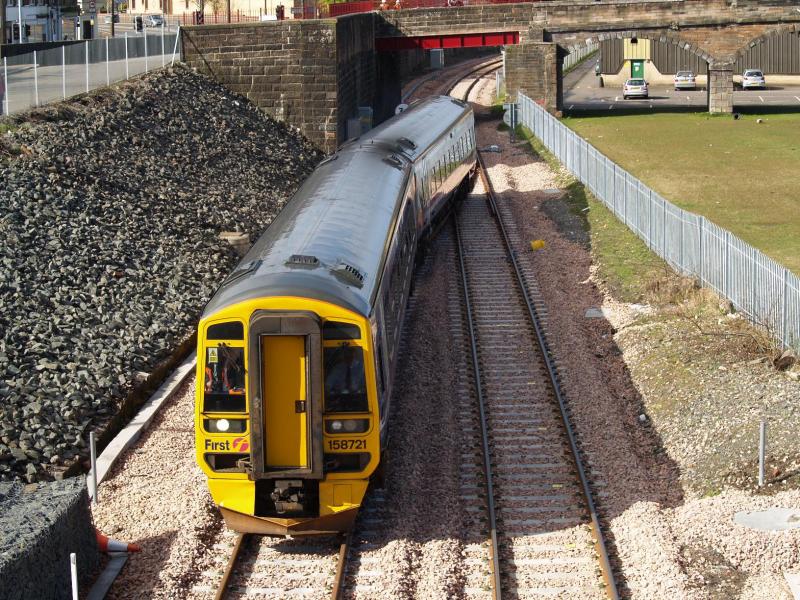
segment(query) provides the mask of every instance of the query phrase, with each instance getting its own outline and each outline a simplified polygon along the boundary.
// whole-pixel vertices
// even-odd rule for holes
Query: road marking
[[[615,102],[618,102],[619,100],[619,96],[616,96],[615,98]]]
[[[574,106],[574,104],[573,104],[569,106],[568,110],[572,110]]]
[[[795,95],[795,99],[799,100],[797,101],[800,102],[800,97],[796,96]]]
[[[758,96],[761,102],[764,103],[764,100],[762,96]]]
[[[687,95],[686,98],[687,100],[691,100],[691,97]]]
[[[609,106],[609,110],[613,109],[614,108],[614,104],[612,104]]]

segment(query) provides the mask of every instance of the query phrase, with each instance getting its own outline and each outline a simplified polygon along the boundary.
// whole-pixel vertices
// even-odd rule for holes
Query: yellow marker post
[[[545,248],[546,244],[544,240],[538,239],[530,242],[531,249],[535,251],[538,250]]]

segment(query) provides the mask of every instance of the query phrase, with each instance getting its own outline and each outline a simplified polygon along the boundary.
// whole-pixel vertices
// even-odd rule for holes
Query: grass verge
[[[565,118],[563,122],[577,132],[610,158],[680,207],[703,215],[764,252],[796,273],[800,273],[800,194],[797,190],[797,182],[800,178],[800,114],[743,115],[738,121],[728,117],[714,117],[701,113],[673,113],[637,115]]]

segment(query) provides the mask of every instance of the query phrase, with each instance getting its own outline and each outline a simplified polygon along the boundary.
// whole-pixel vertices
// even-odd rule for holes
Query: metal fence
[[[605,156],[534,101],[519,93],[519,121],[537,136],[550,152],[651,249],[682,274],[697,277],[702,285],[713,289],[754,322],[766,328],[776,339],[788,347],[800,348],[800,278],[758,250],[704,217],[677,207]]]
[[[180,31],[169,33],[163,28],[156,32],[150,31],[145,34],[127,34],[123,37],[89,40],[80,44],[75,44],[3,58],[2,71],[4,94],[2,98],[2,114],[8,115],[80,94],[171,64],[179,51]]]
[[[563,62],[563,70],[565,71],[572,68],[587,59],[593,54],[599,50],[599,43],[591,43],[584,47],[581,47],[564,57]]]

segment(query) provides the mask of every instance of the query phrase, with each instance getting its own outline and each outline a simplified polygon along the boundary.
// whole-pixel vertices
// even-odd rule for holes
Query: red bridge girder
[[[375,43],[376,50],[381,52],[390,51],[421,49],[425,50],[445,48],[455,48],[497,46],[519,43],[519,32],[494,32],[492,33],[471,33],[425,36],[403,37],[384,37],[376,38]]]

